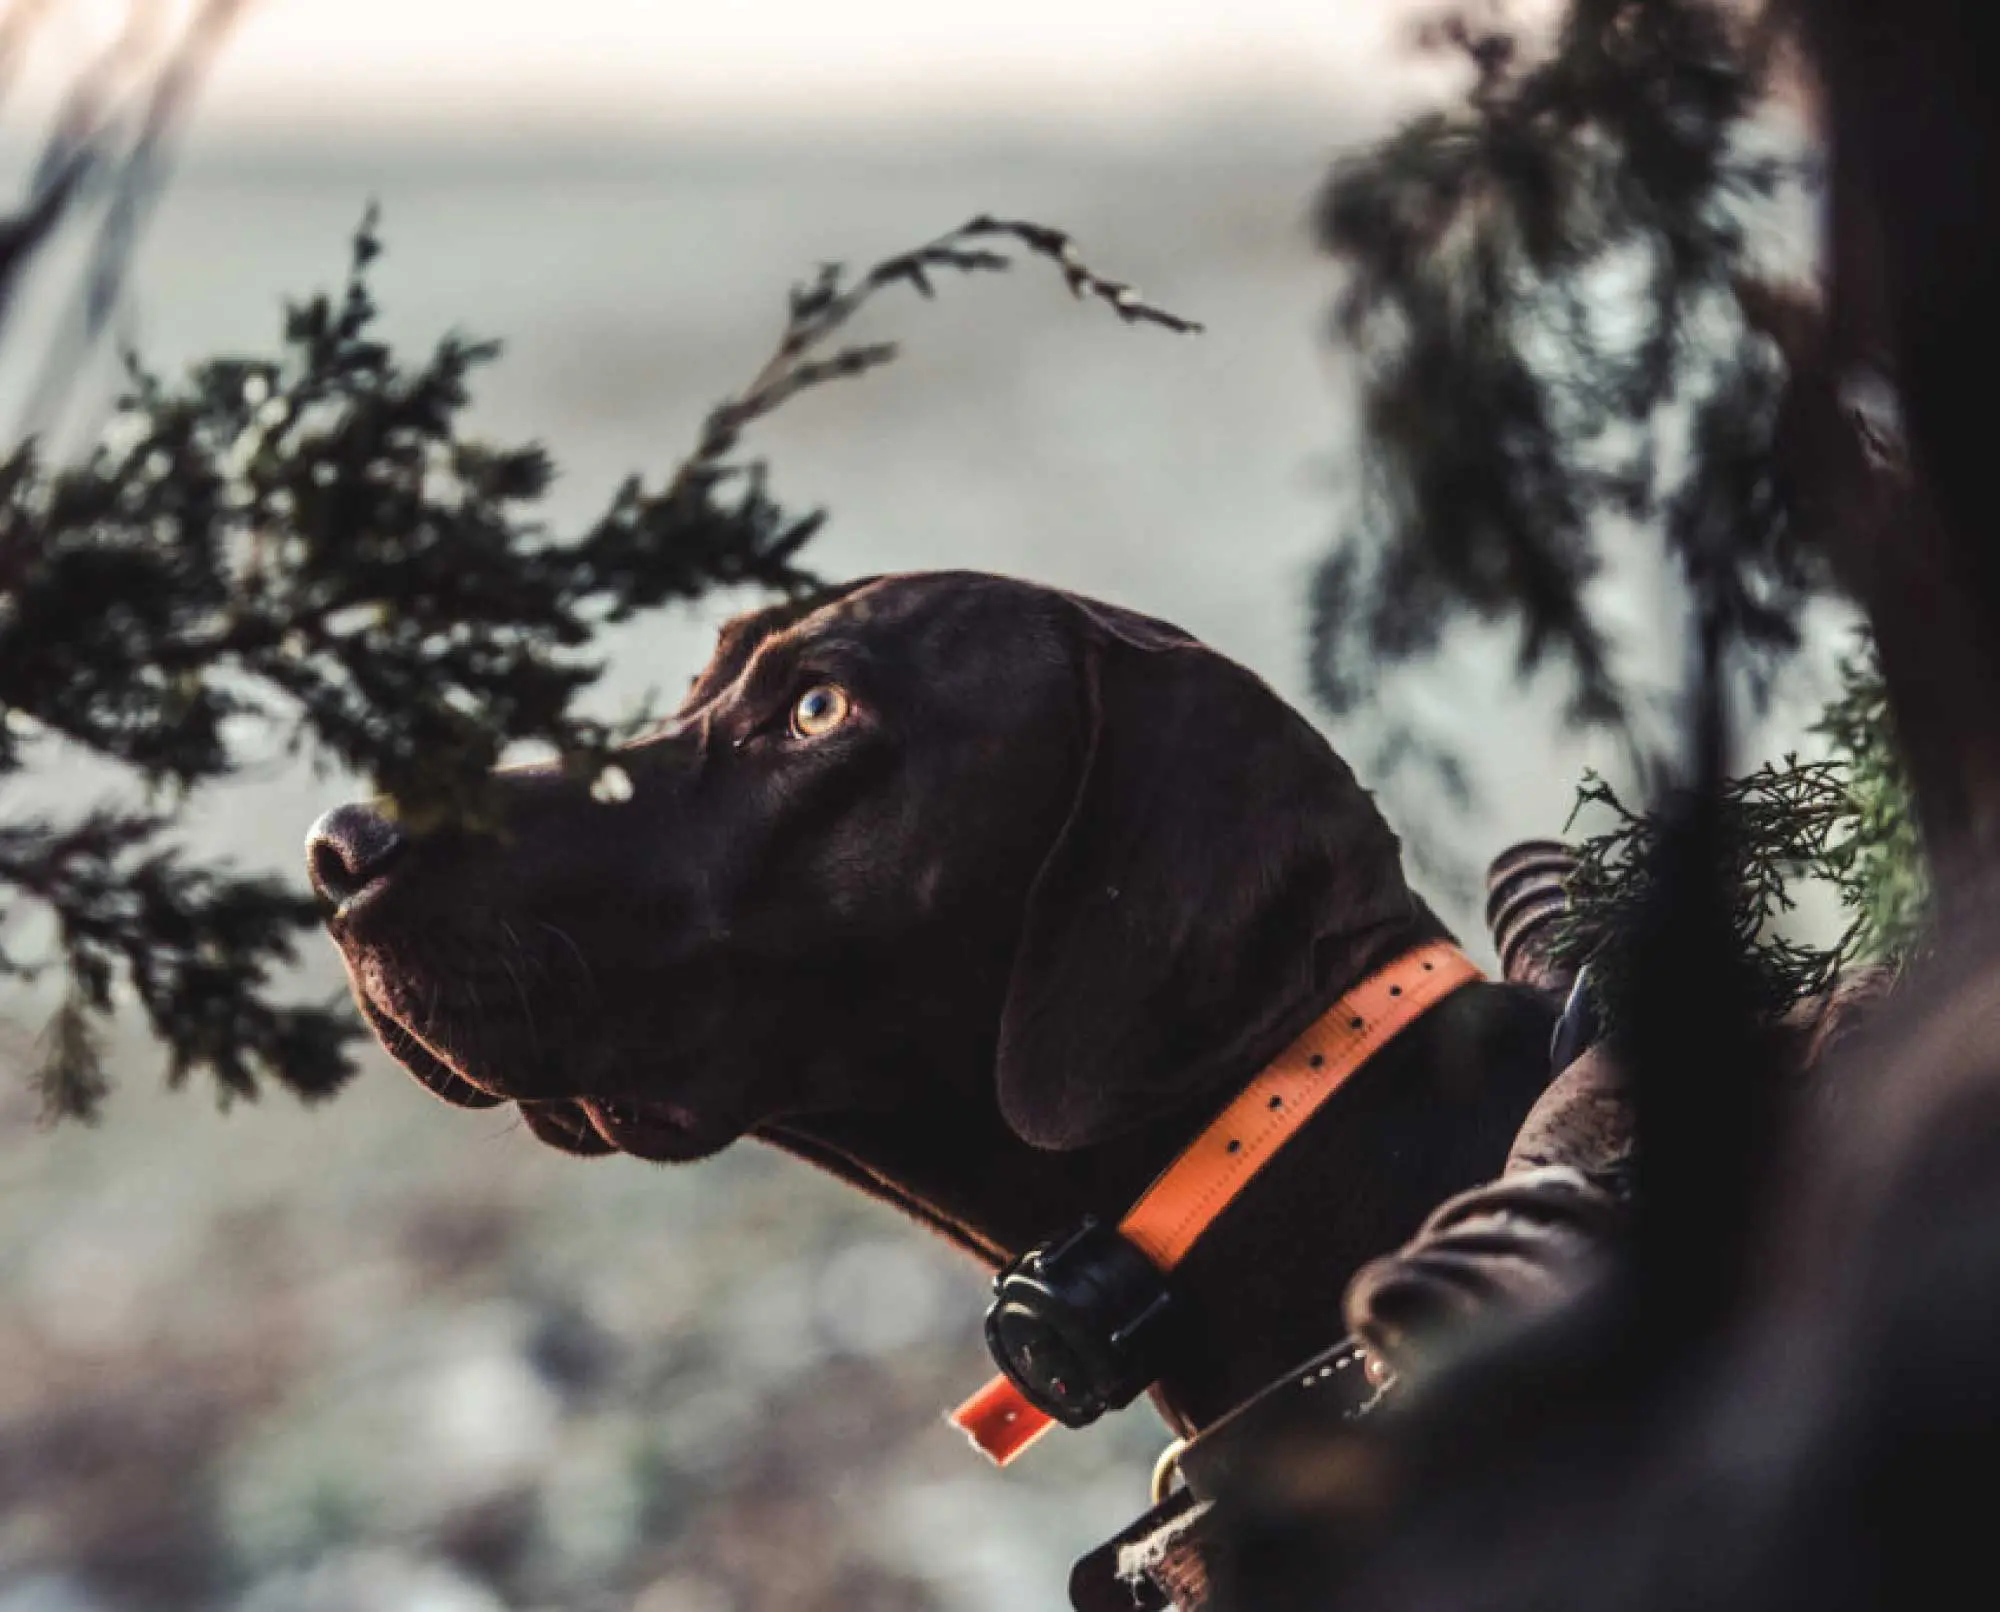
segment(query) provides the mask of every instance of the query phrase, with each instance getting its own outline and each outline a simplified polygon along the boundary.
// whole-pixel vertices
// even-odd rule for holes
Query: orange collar
[[[1377,1051],[1424,1012],[1461,987],[1483,976],[1451,943],[1436,942],[1406,954],[1346,993],[1240,1092],[1151,1185],[1119,1224],[1120,1233],[1164,1272],[1172,1269],[1223,1211],[1314,1113]],[[999,1375],[951,1414],[950,1421],[998,1465],[1007,1465],[1054,1423],[1005,1377]]]

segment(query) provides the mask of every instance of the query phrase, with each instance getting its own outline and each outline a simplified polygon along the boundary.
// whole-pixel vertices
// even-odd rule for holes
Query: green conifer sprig
[[[1930,901],[1925,859],[1874,658],[1865,645],[1840,663],[1838,692],[1812,731],[1828,740],[1829,755],[1814,761],[1790,755],[1728,782],[1721,800],[1734,937],[1753,967],[1764,1013],[1774,1018],[1796,1001],[1829,990],[1843,971],[1860,962],[1900,967],[1926,944]],[[1648,878],[1668,801],[1642,813],[1631,810],[1601,777],[1585,774],[1570,821],[1592,809],[1609,815],[1610,827],[1579,842],[1579,865],[1567,883],[1571,906],[1559,924],[1555,951],[1572,964],[1589,962],[1601,998],[1613,1019],[1628,971],[1624,952],[1651,897]],[[1836,898],[1838,929],[1821,944],[1786,931],[1804,884],[1820,884]]]

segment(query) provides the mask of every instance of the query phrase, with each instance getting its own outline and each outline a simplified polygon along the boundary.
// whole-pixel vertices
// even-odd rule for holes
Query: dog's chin
[[[548,1102],[525,1102],[520,1105],[520,1113],[528,1129],[538,1140],[562,1152],[583,1157],[598,1157],[614,1153],[618,1150],[602,1137],[576,1103],[564,1101]]]
[[[722,1150],[737,1137],[736,1130],[703,1122],[702,1118],[677,1105],[583,1097],[574,1104],[605,1143],[619,1151],[654,1162],[681,1163],[708,1157]]]
[[[518,1102],[524,1122],[538,1139],[559,1150],[585,1157],[618,1152],[661,1163],[689,1162],[716,1154],[737,1138],[741,1129],[713,1123],[679,1105],[623,1098],[580,1096],[573,1098],[534,1098],[512,1088],[505,1075],[425,1039],[382,1006],[364,987],[355,992],[364,1016],[386,1050],[425,1088],[444,1101],[463,1108],[486,1109],[510,1100]]]
[[[542,1142],[562,1152],[589,1158],[622,1153],[657,1163],[684,1163],[711,1155],[732,1141],[734,1135],[705,1130],[680,1111],[665,1107],[578,1099],[522,1102],[519,1107],[527,1128]]]

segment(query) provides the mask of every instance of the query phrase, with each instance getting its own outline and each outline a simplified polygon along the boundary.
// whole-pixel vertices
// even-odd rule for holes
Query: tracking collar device
[[[1426,1010],[1481,975],[1453,945],[1439,941],[1405,955],[1352,988],[1243,1089],[1152,1184],[1115,1229],[1093,1220],[1018,1257],[999,1273],[986,1319],[986,1340],[1002,1374],[958,1408],[950,1418],[995,1464],[1006,1465],[1055,1423],[1079,1428],[1126,1404],[1160,1377],[1173,1336],[1176,1304],[1167,1273],[1275,1153],[1368,1058]]]
[[[1165,1274],[1116,1229],[1090,1217],[1077,1230],[1022,1254],[999,1273],[985,1321],[985,1341],[1000,1370],[1032,1406],[1068,1427],[1082,1427],[1129,1403],[1161,1374],[1175,1304]]]

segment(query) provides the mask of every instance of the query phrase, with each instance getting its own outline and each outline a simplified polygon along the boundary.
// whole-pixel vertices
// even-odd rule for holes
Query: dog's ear
[[[1010,1127],[1036,1147],[1065,1150],[1104,1140],[1142,1124],[1281,1048],[1310,1021],[1328,975],[1385,933],[1435,921],[1405,883],[1396,838],[1349,770],[1317,732],[1253,674],[1162,623],[1074,599],[1085,741],[1081,775],[1068,816],[1032,885],[1003,1010],[997,1063],[999,1104]]]

